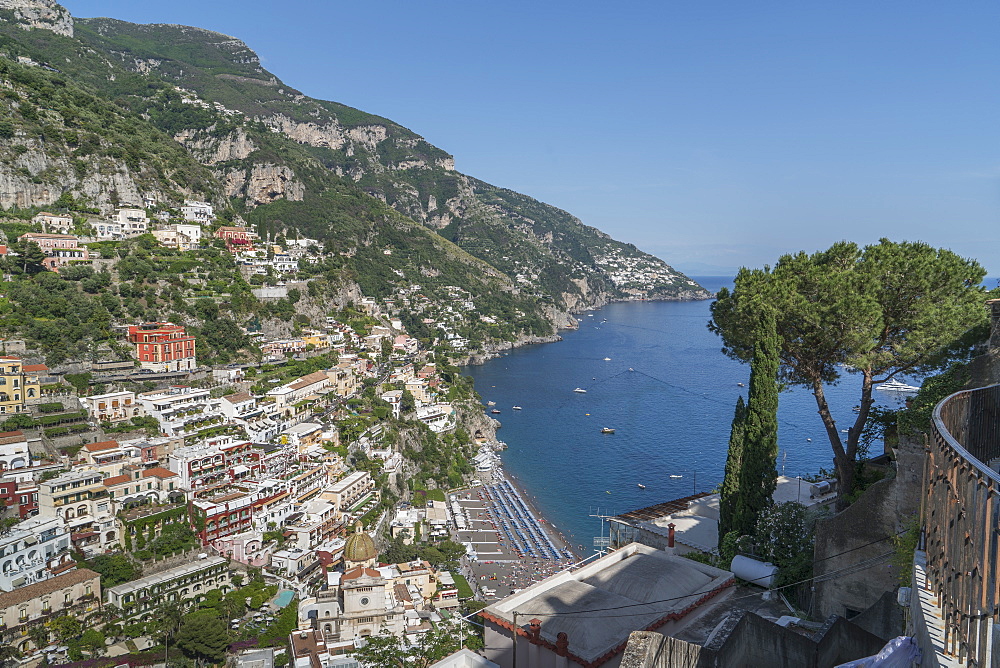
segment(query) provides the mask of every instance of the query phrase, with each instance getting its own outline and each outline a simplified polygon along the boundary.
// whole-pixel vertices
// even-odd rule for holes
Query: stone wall
[[[885,592],[894,592],[898,587],[898,575],[890,562],[893,545],[891,537],[900,533],[919,512],[925,455],[923,443],[902,437],[898,448],[895,474],[873,485],[852,505],[840,513],[817,524],[814,557],[815,588],[811,613],[814,617],[825,618],[831,615],[841,615],[850,618],[875,604]],[[841,572],[852,565],[859,567],[851,572]]]

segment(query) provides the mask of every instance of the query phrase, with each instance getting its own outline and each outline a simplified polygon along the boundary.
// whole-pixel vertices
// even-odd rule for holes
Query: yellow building
[[[49,370],[44,364],[32,365],[24,365],[19,357],[0,357],[0,414],[26,412],[28,403],[35,403],[41,395],[39,375]]]

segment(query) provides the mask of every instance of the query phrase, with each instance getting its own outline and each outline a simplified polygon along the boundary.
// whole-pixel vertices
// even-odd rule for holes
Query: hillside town
[[[413,285],[381,303],[367,297],[289,338],[248,331],[257,358],[213,367],[201,364],[197,338],[177,322],[116,322],[119,343],[97,360],[73,360],[51,368],[23,341],[3,340],[0,404],[0,493],[4,502],[0,538],[0,637],[26,662],[55,664],[89,657],[130,655],[161,644],[164,604],[186,613],[250,592],[265,599],[251,605],[226,604],[225,627],[235,637],[278,634],[267,665],[288,665],[289,655],[307,652],[316,666],[346,666],[360,639],[386,630],[411,642],[438,626],[465,625],[455,615],[469,586],[461,572],[471,546],[452,541],[455,518],[440,486],[460,487],[475,475],[472,454],[492,452],[495,424],[477,409],[465,416],[474,397],[447,357],[431,352],[437,346],[460,355],[468,342],[455,331],[475,308],[471,296],[454,287],[451,302],[435,303]],[[271,245],[243,227],[218,224],[210,204],[186,200],[177,223],[149,218],[147,208],[121,208],[107,220],[82,221],[70,214],[39,212],[30,222],[39,231],[25,232],[0,251],[15,261],[38,247],[44,269],[55,273],[101,261],[90,243],[145,238],[164,248],[193,251],[213,241],[232,255],[243,277],[260,276],[259,299],[281,299],[294,288],[299,264],[323,255],[314,240],[298,239]],[[456,471],[426,489],[418,482],[407,440],[440,437],[457,450]],[[418,314],[422,327],[438,334],[441,341],[419,341],[404,330],[399,309]],[[407,559],[396,564],[378,561],[392,543]],[[87,623],[87,634],[59,631],[67,619]]]

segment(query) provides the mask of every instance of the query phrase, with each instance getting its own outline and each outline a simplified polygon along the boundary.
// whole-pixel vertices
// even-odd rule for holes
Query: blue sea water
[[[580,317],[580,329],[561,332],[564,341],[516,349],[481,366],[465,367],[484,401],[495,401],[502,426],[497,436],[510,447],[501,454],[506,469],[521,484],[545,517],[585,552],[591,552],[593,537],[600,535],[601,522],[590,515],[624,512],[715,488],[722,478],[731,422],[737,395],[746,395],[749,368],[721,354],[721,341],[707,329],[711,300],[695,302],[635,302],[614,304]],[[791,476],[814,474],[822,468],[832,469],[832,452],[810,391],[796,387],[781,394],[779,402],[779,471]],[[839,426],[846,429],[855,417],[851,409],[858,401],[860,377],[847,374],[839,385],[826,389]],[[693,277],[712,292],[731,284],[730,277]],[[875,392],[882,405],[897,406],[903,400],[893,393]],[[613,435],[600,433],[603,426],[616,429]]]

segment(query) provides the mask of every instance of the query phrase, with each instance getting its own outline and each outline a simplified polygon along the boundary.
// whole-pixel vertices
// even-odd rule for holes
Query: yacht
[[[493,401],[488,401],[487,404],[489,406],[494,406],[495,404],[495,402]]]
[[[900,381],[897,379],[893,378],[875,387],[875,389],[884,391],[907,392],[917,392],[920,388],[916,386],[909,385]]]
[[[611,361],[611,358],[610,357],[606,357],[605,356],[604,361]]]
[[[577,387],[579,388],[575,388],[573,391],[577,393],[586,393],[587,391],[588,390],[584,389]]]
[[[616,429],[612,428],[605,427],[600,430],[602,434],[614,434]]]

